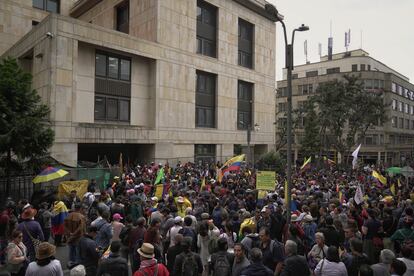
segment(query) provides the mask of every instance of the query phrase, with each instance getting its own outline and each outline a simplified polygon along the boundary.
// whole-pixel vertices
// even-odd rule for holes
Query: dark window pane
[[[108,57],[108,77],[117,79],[118,77],[118,58],[112,57]]]
[[[360,70],[363,71],[365,71],[365,64],[361,64],[360,66]]]
[[[107,114],[106,118],[109,120],[117,120],[118,118],[118,101],[117,99],[107,98],[106,103],[107,101]]]
[[[116,21],[117,25],[116,26],[116,30],[121,32],[128,33],[129,31],[129,4],[130,3],[126,2],[117,7],[116,12],[116,17],[117,15]]]
[[[105,119],[105,98],[103,97],[95,96],[95,110],[94,108],[95,114],[95,119]]]
[[[46,8],[44,6],[44,0],[33,0],[32,3],[33,7],[41,9],[42,9]]]
[[[59,1],[57,0],[45,0],[47,1],[47,5],[46,10],[50,12],[58,13],[59,11]]]
[[[357,64],[353,64],[352,67],[352,71],[354,72],[358,70],[358,65]]]
[[[125,80],[130,80],[130,62],[129,60],[121,59],[121,66],[120,79]]]
[[[197,53],[202,53],[202,40],[199,38],[197,38]]]
[[[106,75],[106,56],[101,54],[96,54],[95,71],[97,76],[101,76],[105,77]]]
[[[118,118],[122,121],[129,121],[130,107],[130,102],[127,100],[119,100],[120,118]]]
[[[202,11],[201,7],[197,6],[197,19],[198,21],[202,21]]]

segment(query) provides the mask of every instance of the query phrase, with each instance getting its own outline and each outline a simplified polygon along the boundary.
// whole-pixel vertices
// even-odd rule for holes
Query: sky
[[[319,61],[318,44],[322,42],[322,55],[327,55],[327,44],[330,33],[330,25],[332,21],[333,53],[345,52],[344,33],[351,29],[351,39],[349,50],[361,48],[368,52],[370,56],[378,60],[407,77],[414,83],[414,21],[412,17],[414,10],[414,0],[266,0],[274,5],[284,17],[289,41],[293,30],[303,24],[308,25],[310,30],[306,32],[296,32],[294,44],[294,64],[299,65],[305,63],[304,43],[307,39],[308,49],[308,61],[313,62]],[[283,30],[280,23],[277,23],[276,60],[276,80],[282,79],[282,70],[285,66],[285,50],[283,34]]]

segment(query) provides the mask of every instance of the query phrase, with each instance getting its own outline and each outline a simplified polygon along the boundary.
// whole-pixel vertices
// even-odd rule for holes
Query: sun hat
[[[56,247],[53,245],[47,242],[43,242],[37,247],[36,254],[36,259],[41,260],[48,258],[54,255],[56,251]]]
[[[300,221],[299,216],[298,218],[297,214],[292,214],[291,217],[291,222],[295,222]]]
[[[115,213],[113,216],[113,219],[116,220],[122,220],[123,218],[119,213]]]
[[[152,244],[148,243],[143,243],[141,247],[137,251],[142,257],[150,259],[154,258],[155,254],[154,253],[154,246]]]
[[[313,221],[313,217],[310,215],[308,214],[304,216],[303,221],[306,222],[312,222]]]

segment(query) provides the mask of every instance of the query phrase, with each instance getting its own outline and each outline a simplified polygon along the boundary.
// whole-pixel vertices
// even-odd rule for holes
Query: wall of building
[[[45,11],[32,7],[32,0],[0,0],[0,56],[22,37],[32,29],[32,21],[40,22],[50,13]],[[60,13],[63,15],[69,15],[69,11],[73,4],[77,0],[61,0]]]

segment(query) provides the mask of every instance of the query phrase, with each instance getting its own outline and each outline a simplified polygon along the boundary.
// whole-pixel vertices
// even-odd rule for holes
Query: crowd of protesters
[[[401,177],[388,177],[386,184],[371,175],[373,169],[385,175],[381,168],[367,167],[351,171],[340,170],[333,166],[296,170],[293,176],[292,198],[288,224],[284,188],[285,178],[283,173],[277,174],[274,192],[258,193],[255,169],[245,165],[221,178],[216,175],[220,164],[179,163],[175,166],[152,163],[134,167],[125,167],[121,177],[116,177],[102,190],[94,180],[90,182],[87,193],[79,195],[75,190],[67,197],[34,204],[22,199],[16,203],[10,200],[0,216],[0,269],[12,275],[63,275],[61,263],[54,257],[56,246],[67,246],[71,275],[110,275],[125,276],[132,272],[134,276],[159,275],[195,275],[232,276],[301,275],[342,276],[389,275],[414,276],[414,207],[412,203],[412,183]],[[161,197],[153,184],[163,169]],[[358,205],[354,197],[358,188],[362,191],[363,199]]]

